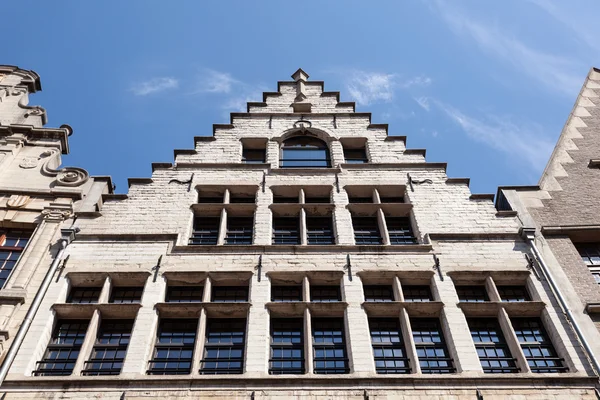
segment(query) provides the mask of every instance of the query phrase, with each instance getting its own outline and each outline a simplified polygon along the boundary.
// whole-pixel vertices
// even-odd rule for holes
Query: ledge
[[[205,310],[208,317],[225,318],[237,318],[246,317],[251,304],[247,302],[222,302],[224,303],[215,302],[207,303],[201,302],[191,303],[157,303],[155,307],[162,317],[175,318],[195,318],[200,316],[201,310]]]
[[[91,318],[95,310],[99,310],[103,318],[123,318],[134,319],[137,315],[138,310],[141,308],[141,304],[97,304],[99,303],[91,304],[54,303],[52,308],[56,313],[59,318]]]
[[[411,317],[438,317],[445,304],[439,301],[421,302],[363,302],[362,306],[369,316],[376,317],[397,317],[404,308]]]
[[[269,170],[268,175],[311,175],[332,174],[336,174],[342,172],[341,167],[334,167],[332,168],[274,168]]]
[[[361,216],[371,216],[376,214],[379,209],[382,209],[386,216],[408,216],[413,207],[412,203],[377,203],[379,204],[371,203],[351,203],[347,205],[348,210],[354,215]]]
[[[128,187],[130,187],[135,184],[149,184],[153,183],[153,182],[152,178],[128,178]]]
[[[568,225],[564,226],[541,226],[541,233],[545,235],[568,235],[578,233],[587,233],[596,231],[600,232],[600,225]]]
[[[600,312],[600,303],[588,303],[585,308],[585,311],[589,314],[599,314]]]
[[[518,215],[518,211],[506,210],[502,210],[504,211],[497,211],[495,215],[497,216],[495,217],[514,217]]]
[[[470,194],[472,195],[468,198],[471,200],[488,200],[493,201],[495,197],[495,195],[493,194]]]
[[[126,194],[102,194],[102,199],[104,202],[109,201],[113,201],[113,200],[117,201],[120,200],[124,200],[128,199],[128,195]]]
[[[82,232],[77,234],[76,239],[77,242],[90,241],[115,241],[134,242],[139,241],[143,242],[156,241],[164,241],[175,242],[179,234],[116,234],[114,233],[102,234],[84,233]]]
[[[0,194],[10,194],[28,195],[34,197],[62,197],[74,199],[79,200],[83,198],[83,194],[80,188],[71,188],[70,190],[50,189],[42,189],[30,190],[18,188],[7,188],[5,187],[0,189]],[[21,210],[26,212],[26,209]]]
[[[424,158],[426,155],[426,149],[405,149],[403,153],[403,154],[408,155],[422,155]]]
[[[402,279],[413,280],[419,280],[423,281],[423,284],[428,284],[431,278],[436,273],[429,267],[425,267],[421,269],[405,270],[385,270],[381,269],[365,270],[361,270],[355,274],[368,282],[374,277],[381,280],[382,283],[386,281],[390,282],[393,277],[397,276]]]
[[[196,150],[194,149],[174,149],[173,152],[175,157],[177,157],[179,155],[193,155],[197,154]]]
[[[346,302],[338,301],[340,302],[272,302],[266,303],[265,307],[267,308],[272,316],[278,317],[303,316],[306,309],[310,310],[312,317],[339,317],[343,315],[348,305]]]
[[[394,170],[403,169],[442,169],[445,171],[447,167],[447,163],[414,162],[412,163],[406,162],[408,163],[365,163],[361,164],[347,163],[343,163],[339,166],[344,169],[390,169]]]
[[[431,240],[438,240],[442,241],[447,240],[513,240],[520,238],[519,234],[516,230],[515,232],[479,233],[429,233],[428,235]]]
[[[335,209],[335,205],[330,203],[307,203],[303,204],[293,203],[275,203],[268,206],[270,207],[274,215],[281,216],[295,216],[299,215],[301,210],[304,209],[308,216],[331,216],[334,209]]]
[[[57,139],[60,141],[62,154],[69,154],[69,149],[68,136],[70,136],[69,130],[66,126],[63,128],[57,128],[35,127],[32,125],[26,125],[13,124],[9,125],[0,125],[0,137],[5,136],[10,136],[14,134],[22,134],[35,139]]]
[[[468,186],[470,185],[470,178],[447,178],[446,183],[449,184],[464,184]]]
[[[406,142],[406,140],[407,136],[403,135],[389,135],[383,140],[388,141],[399,141]]]
[[[257,255],[264,254],[279,254],[283,253],[290,254],[313,253],[332,253],[349,254],[356,253],[379,254],[400,253],[409,254],[413,253],[428,254],[432,251],[432,245],[426,244],[402,245],[375,245],[371,246],[363,245],[337,245],[332,245],[192,245],[174,246],[172,250],[172,254],[180,254],[187,253],[191,254],[202,253],[235,254]]]
[[[23,289],[9,288],[11,289],[0,289],[0,304],[23,304],[25,301],[27,292]]]
[[[219,203],[196,203],[192,204],[190,208],[194,211],[195,214],[201,214],[204,216],[212,215],[210,216],[216,216],[220,215],[222,209],[224,209],[233,216],[239,216],[243,215],[248,216],[253,216],[257,206],[255,203],[231,203],[227,204]]]
[[[540,313],[545,307],[545,303],[538,301],[516,302],[492,302],[488,301],[479,303],[471,302],[459,302],[458,307],[462,309],[465,315],[469,317],[495,317],[502,308],[506,310],[509,316],[520,317],[518,316],[537,317],[541,314]]]
[[[173,167],[173,163],[153,163],[151,164],[152,172],[154,172],[155,170],[164,169],[172,169]]]
[[[180,170],[189,168],[192,169],[202,168],[229,169],[266,169],[270,168],[271,164],[267,163],[255,164],[238,162],[240,163],[187,163],[177,163],[175,167],[176,170]]]

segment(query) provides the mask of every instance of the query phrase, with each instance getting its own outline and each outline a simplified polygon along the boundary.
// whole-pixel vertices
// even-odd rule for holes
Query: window
[[[67,299],[67,303],[75,303],[84,304],[97,303],[101,292],[101,287],[72,287],[70,291],[69,295]]]
[[[510,318],[515,332],[531,371],[535,373],[546,373],[565,372],[568,368],[563,366],[562,359],[558,357],[556,352],[544,328],[540,318]]]
[[[143,293],[144,287],[118,287],[113,287],[109,302],[112,303],[140,303]]]
[[[248,287],[238,286],[212,286],[212,302],[248,302]]]
[[[242,153],[242,162],[245,163],[251,164],[266,163],[266,153],[265,149],[252,149],[244,147]]]
[[[316,203],[321,204],[329,204],[331,201],[329,197],[330,196],[312,196],[308,194],[305,194],[305,198],[304,203],[308,203],[312,204]]]
[[[227,232],[225,238],[225,244],[230,245],[243,245],[252,244],[254,217],[237,217],[227,216]]]
[[[372,195],[370,196],[353,196],[349,194],[349,203],[373,203],[373,199]]]
[[[273,194],[273,203],[299,203],[299,199],[298,196],[286,196]]]
[[[402,285],[402,289],[404,298],[404,301],[411,302],[426,302],[433,301],[433,298],[430,287],[426,285]]]
[[[451,373],[455,371],[453,364],[452,358],[450,358],[441,328],[439,320],[434,318],[411,318],[412,333],[415,344],[421,370],[423,374],[438,373]]]
[[[341,301],[341,293],[339,285],[337,286],[317,286],[311,285],[310,290],[311,302],[336,302]]]
[[[273,244],[278,245],[291,245],[300,244],[299,227],[299,217],[277,217],[273,216]]]
[[[198,197],[198,203],[224,203],[224,196],[225,190],[223,189],[203,188],[199,190]]]
[[[400,196],[385,196],[380,192],[380,199],[381,203],[404,203],[404,197]]]
[[[520,302],[531,301],[531,298],[525,286],[497,286],[497,289],[500,295],[502,301],[513,302]]]
[[[386,217],[386,222],[388,230],[390,243],[391,245],[414,244],[417,242],[412,232],[410,221],[408,217]]]
[[[483,369],[485,373],[511,373],[518,372],[515,361],[511,354],[499,324],[497,320],[493,318],[470,318],[468,322],[472,338],[474,343]]]
[[[357,164],[368,163],[368,159],[365,148],[358,148],[352,149],[344,147],[344,157],[346,163],[350,163]]]
[[[282,158],[279,165],[284,168],[326,168],[331,167],[328,148],[325,142],[313,137],[307,136],[298,136],[285,140],[282,149]]]
[[[271,291],[271,302],[297,302],[302,301],[302,286],[272,286]]]
[[[168,286],[167,289],[166,298],[166,302],[173,303],[202,302],[203,298],[203,286]]]
[[[14,268],[30,238],[32,232],[28,232],[17,230],[6,230],[0,229],[0,289],[5,286],[6,281]]]
[[[378,245],[382,244],[382,238],[380,233],[378,224],[377,217],[359,217],[353,216],[352,220],[354,231],[355,243],[358,245]]]
[[[312,325],[313,348],[314,360],[314,374],[344,374],[349,373],[348,361],[346,351],[345,338],[343,324],[344,326],[343,318],[312,318]]]
[[[220,222],[220,217],[196,217],[194,221],[194,229],[191,238],[189,242],[190,245],[216,245],[218,241],[219,228]]]
[[[198,321],[195,319],[162,319],[159,324],[157,339],[153,356],[149,364],[148,374],[155,375],[182,375],[189,374],[191,370],[192,361]]]
[[[71,374],[77,360],[88,327],[89,321],[85,320],[58,320],[55,327],[50,341],[41,361],[37,362],[37,369],[32,373],[36,376],[66,376]]]
[[[362,288],[364,289],[365,302],[390,302],[394,301],[394,297],[393,288],[391,285],[366,285]]]
[[[460,302],[484,302],[489,301],[485,286],[456,286],[456,289]]]
[[[299,318],[289,319],[281,319],[271,319],[271,348],[269,370],[269,374],[303,374],[305,371],[303,330],[303,319]]]
[[[246,319],[208,319],[207,322],[205,348],[200,373],[205,374],[241,374],[243,371]]]
[[[233,204],[237,204],[241,203],[246,204],[254,204],[256,200],[255,199],[255,195],[253,194],[239,193],[231,193],[230,191],[229,203]]]
[[[133,322],[128,320],[123,321],[119,320],[103,320],[98,331],[96,341],[89,360],[85,364],[85,369],[82,375],[116,375],[120,374],[130,340]]]
[[[587,265],[595,279],[596,283],[600,284],[600,243],[583,243],[575,245],[580,254],[584,263]]]
[[[399,320],[396,318],[370,318],[369,321],[370,332],[375,362],[376,370],[377,374],[393,374],[410,373],[410,369],[408,359],[402,338]]]
[[[324,217],[306,216],[307,241],[309,245],[328,245],[335,244],[335,240],[333,234],[332,221],[332,217]]]

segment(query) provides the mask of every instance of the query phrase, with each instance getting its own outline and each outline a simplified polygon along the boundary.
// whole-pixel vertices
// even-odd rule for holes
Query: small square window
[[[278,245],[293,245],[300,244],[299,227],[299,217],[273,217],[273,244]]]
[[[271,291],[271,302],[298,302],[302,301],[302,288],[301,284],[296,286],[272,286]]]
[[[522,285],[516,286],[512,285],[510,286],[497,286],[497,289],[500,295],[502,301],[511,302],[520,302],[531,301],[531,298],[527,290],[526,286]]]
[[[112,303],[122,304],[129,303],[140,303],[142,296],[144,288],[142,287],[124,287],[116,286],[118,287],[113,287],[110,298],[109,302]]]
[[[213,286],[212,291],[212,295],[211,302],[248,302],[248,287],[240,286]]]
[[[310,289],[311,299],[312,302],[336,302],[341,301],[341,293],[339,285],[335,286],[317,286],[311,285]]]
[[[257,149],[243,148],[242,157],[242,162],[250,164],[258,164],[266,162],[266,149]]]
[[[179,303],[194,302],[192,303],[202,302],[203,298],[203,286],[169,286],[167,289],[166,302],[173,303]]]
[[[364,289],[365,302],[394,302],[394,296],[393,289],[392,285],[366,285],[362,288]]]
[[[216,245],[218,241],[219,228],[220,222],[220,217],[196,217],[194,220],[194,229],[191,236],[189,243],[191,245]]]
[[[485,302],[489,300],[485,286],[481,285],[473,286],[456,286],[456,289],[460,302]]]
[[[351,149],[347,148],[344,148],[344,156],[346,163],[360,164],[364,163],[368,163],[368,159],[365,148],[355,148]]]
[[[426,285],[402,285],[402,289],[405,302],[426,302],[433,301],[432,293],[430,287]]]
[[[97,303],[101,292],[101,287],[72,287],[66,303],[90,304],[93,303]]]
[[[336,243],[333,234],[332,217],[329,217],[306,216],[306,226],[307,240],[309,245],[331,245]]]

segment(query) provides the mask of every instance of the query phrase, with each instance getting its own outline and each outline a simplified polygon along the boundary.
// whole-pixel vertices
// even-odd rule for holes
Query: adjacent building
[[[2,140],[9,146],[22,129],[64,132],[54,140],[49,132],[10,148],[0,167],[0,193],[7,208],[0,227],[30,229],[29,241],[0,291],[3,316],[15,332],[21,322],[29,325],[14,353],[7,356],[8,371],[0,390],[6,399],[288,399],[596,399],[597,378],[588,348],[580,344],[581,334],[598,335],[580,307],[565,315],[563,306],[579,296],[577,283],[559,282],[568,299],[558,296],[541,253],[533,251],[530,236],[533,227],[537,240],[549,240],[539,213],[527,220],[518,213],[532,213],[521,196],[529,190],[539,197],[560,196],[546,188],[503,188],[496,208],[493,195],[470,193],[468,178],[448,178],[445,164],[426,162],[424,149],[406,149],[406,137],[389,134],[387,125],[372,123],[370,113],[356,112],[354,103],[340,101],[340,93],[324,91],[324,82],[313,81],[300,69],[257,103],[249,103],[246,113],[232,113],[230,123],[213,125],[212,134],[194,137],[194,149],[175,150],[175,163],[154,163],[150,178],[130,178],[128,194],[112,194],[107,178],[90,178],[82,169],[58,170],[58,161],[46,168],[48,146],[64,151],[70,129],[30,126],[25,117],[0,102]],[[27,224],[12,226],[8,202],[13,184],[18,196],[38,196],[43,207],[29,211]],[[41,217],[44,207],[63,210],[63,203],[71,206],[42,241],[39,231],[51,223]],[[6,300],[25,270],[38,277],[21,287],[23,299],[13,305]],[[39,80],[33,72],[7,68],[1,84],[11,91],[21,73]],[[57,176],[76,176],[78,185],[59,185]],[[587,84],[586,101],[594,94],[593,71]],[[24,156],[37,158],[28,165],[21,161]],[[5,306],[18,310],[6,318]],[[46,176],[47,168],[63,175]],[[562,271],[559,263],[551,271]]]

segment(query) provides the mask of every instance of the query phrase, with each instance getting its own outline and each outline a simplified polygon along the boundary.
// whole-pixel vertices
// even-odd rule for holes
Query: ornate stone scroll
[[[55,149],[51,149],[41,154],[40,158],[46,158],[42,166],[42,173],[48,176],[56,176],[56,184],[62,186],[74,187],[79,186],[84,183],[89,179],[89,174],[85,169],[77,167],[66,167],[55,169],[49,167],[50,162],[59,157],[59,151]]]

